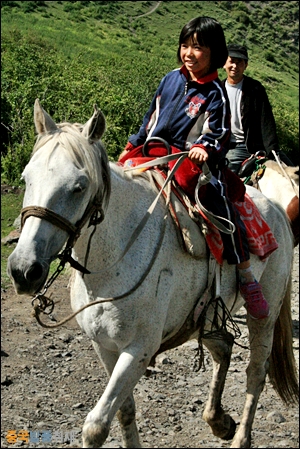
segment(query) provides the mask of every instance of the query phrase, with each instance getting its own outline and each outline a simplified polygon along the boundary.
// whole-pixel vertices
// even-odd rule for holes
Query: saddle
[[[206,230],[205,222],[197,210],[196,204],[193,205],[187,195],[183,192],[179,186],[172,182],[171,187],[171,196],[169,206],[169,210],[170,214],[173,219],[179,240],[183,249],[194,258],[197,259],[206,258],[207,254],[207,248],[204,243],[205,232]],[[148,171],[149,176],[151,176],[158,190],[160,190],[166,177],[164,173],[158,169]],[[163,192],[165,198],[167,193]]]
[[[172,189],[170,205],[170,212],[178,231],[183,248],[194,258],[199,259],[206,256],[203,251],[203,239],[204,237],[209,251],[215,258],[220,266],[223,264],[223,242],[219,230],[191,199],[181,187],[182,182],[183,170],[178,177],[172,182]],[[225,172],[225,177],[229,177],[227,184],[231,185],[232,195],[228,197],[233,203],[245,224],[250,252],[265,260],[273,251],[277,249],[278,245],[268,225],[264,220],[256,206],[249,196],[245,193],[245,186],[239,177],[228,169]],[[149,148],[147,154],[143,151],[145,146],[138,147],[128,152],[123,158],[119,160],[119,164],[128,168],[136,167],[132,174],[138,174],[145,169],[139,169],[138,166],[144,162],[166,155],[166,149],[165,145],[155,143],[148,144]],[[154,179],[158,190],[160,189],[166,179],[168,166],[161,169],[155,166],[155,169],[146,168],[148,179]],[[185,171],[187,175],[183,183],[190,181],[192,185],[196,175],[194,169],[190,173]],[[173,153],[173,148],[167,144],[168,153]],[[205,185],[200,190],[205,194]],[[237,186],[234,192],[232,186]],[[175,152],[180,152],[175,147]],[[197,180],[200,174],[197,173]],[[155,138],[160,141],[163,139]],[[190,175],[192,179],[188,178]]]
[[[244,179],[244,183],[255,187],[260,179],[261,179],[264,173],[266,168],[263,164],[268,160],[264,151],[260,151],[252,155],[242,163],[241,167],[238,173],[239,177]]]

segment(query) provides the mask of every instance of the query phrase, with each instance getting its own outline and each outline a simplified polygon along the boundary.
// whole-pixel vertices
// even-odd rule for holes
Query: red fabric
[[[175,179],[182,189],[193,198],[199,175],[201,172],[201,168],[186,158],[176,172],[174,176]],[[150,143],[147,152],[150,158],[150,159],[143,156],[142,150],[143,146],[137,147],[130,151],[121,158],[119,162],[124,164],[128,160],[127,165],[132,165],[131,161],[132,159],[144,157],[144,162],[146,162],[151,159],[155,157],[159,157],[167,155],[167,150],[164,146],[160,146],[156,143]],[[172,154],[179,153],[182,152],[171,145],[171,150]],[[170,161],[168,165],[171,170],[177,161]],[[136,166],[138,164],[135,162]]]
[[[218,78],[218,72],[217,70],[204,76],[199,79],[198,79],[194,81],[200,84],[205,84],[214,80]],[[184,64],[180,69],[181,73],[183,73],[187,79],[189,79],[190,75],[188,71],[185,66]]]
[[[192,197],[190,198],[194,198],[195,190],[199,176],[202,172],[201,167],[197,165],[187,158],[185,159],[175,173],[174,177],[176,181],[183,190],[186,193]],[[172,146],[171,148],[172,154],[176,154],[181,152],[180,150]],[[168,165],[171,170],[173,168],[177,161],[170,161]]]
[[[245,225],[247,233],[249,248],[250,252],[258,256],[264,260],[274,251],[279,247],[274,236],[268,225],[262,217],[256,205],[245,191],[245,186],[238,176],[226,167],[222,170],[228,189],[228,195],[230,199],[235,205]],[[200,167],[193,163],[187,158],[186,158],[181,165],[175,174],[175,179],[185,192],[190,194],[191,198],[194,198],[194,193],[198,178],[201,171]],[[119,162],[128,166],[135,166],[153,159],[155,157],[160,157],[166,155],[167,151],[165,147],[158,147],[157,143],[149,145],[148,153],[150,157],[144,157],[142,153],[143,146],[136,147],[121,158]],[[206,240],[210,250],[219,264],[223,264],[223,242],[219,231],[207,218],[201,211],[199,211],[208,225],[208,230],[206,236]],[[172,154],[180,152],[177,148],[171,147]],[[205,186],[201,186],[201,197],[205,192]],[[172,168],[176,162],[171,161],[168,166]]]
[[[190,159],[186,158],[179,167],[174,176],[175,180],[187,195],[188,194],[193,201],[194,199],[194,195],[199,175],[202,171],[200,166],[190,161]],[[143,145],[132,149],[118,161],[123,164],[129,159],[144,158],[143,161],[135,161],[135,165],[137,165],[152,159],[155,157],[161,157],[167,155],[167,151],[165,147],[157,143],[150,143],[147,148],[147,153],[149,157],[144,157],[142,151]],[[224,177],[224,181],[227,185],[227,191],[228,197],[232,202],[239,201],[243,201],[245,190],[244,184],[238,176],[226,167],[222,169],[222,171]],[[205,197],[205,186],[202,186],[199,195],[200,200]],[[175,147],[170,146],[172,154],[180,153],[181,151]],[[177,161],[175,160],[168,163],[169,168],[172,169]],[[129,161],[127,164],[129,166],[133,164]]]
[[[259,256],[263,261],[274,251],[278,248],[278,244],[270,228],[261,215],[257,207],[248,194],[245,194],[245,202],[235,202],[235,205],[238,210],[246,228],[248,239],[249,248],[250,252]]]
[[[164,156],[168,154],[165,146],[161,146],[161,147],[156,143],[150,143],[147,147],[147,156],[143,155],[143,145],[134,148],[132,144],[128,142],[124,150],[130,150],[124,156],[119,159],[119,162],[123,164],[129,159],[142,158],[144,158],[144,162],[146,162],[155,158]],[[135,165],[138,165],[136,161],[135,160]]]
[[[269,226],[262,217],[257,207],[246,192],[243,202],[235,202],[234,204],[238,211],[245,225],[249,247],[249,251],[253,254],[258,256],[261,260],[265,260],[268,256],[278,248],[278,244]],[[206,239],[209,249],[221,266],[223,262],[223,244],[220,233],[217,228],[213,225],[201,211],[199,211],[208,225],[208,231],[206,237]]]
[[[139,147],[133,148],[129,151],[122,157],[119,160],[120,163],[123,164],[127,161],[126,160],[138,157],[143,157],[142,150],[141,152],[142,147],[140,145]],[[124,151],[129,147],[130,143],[128,143],[125,148]]]
[[[132,145],[130,142],[128,142],[125,147],[124,150],[125,151],[130,151],[134,149],[133,143]]]

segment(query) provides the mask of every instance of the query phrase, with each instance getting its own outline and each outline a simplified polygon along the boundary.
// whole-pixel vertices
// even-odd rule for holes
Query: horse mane
[[[65,151],[68,157],[70,157],[77,168],[84,170],[89,179],[91,186],[91,198],[101,201],[104,208],[107,208],[111,190],[111,183],[108,157],[102,142],[89,142],[81,133],[83,125],[78,123],[72,124],[64,122],[56,125],[57,129],[37,136],[37,140],[33,149],[32,156],[49,142],[52,141],[53,145],[47,145],[42,151],[48,151],[49,159],[56,148],[58,143]]]
[[[129,171],[125,171],[123,167],[118,163],[113,163],[115,170],[114,170],[118,176],[126,180],[131,180],[129,181],[143,179],[149,182],[151,182],[152,178],[153,169],[139,172],[137,172],[133,170]]]

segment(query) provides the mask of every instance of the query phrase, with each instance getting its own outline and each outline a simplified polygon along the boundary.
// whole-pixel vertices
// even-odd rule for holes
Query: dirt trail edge
[[[106,373],[99,363],[90,341],[80,330],[75,320],[58,329],[46,330],[40,327],[31,316],[31,302],[29,298],[17,296],[11,287],[2,291],[2,350],[1,395],[2,409],[1,448],[16,447],[32,448],[39,447],[81,447],[81,429],[88,413],[99,399],[107,383]],[[197,346],[196,342],[189,342],[176,349],[168,351],[159,357],[157,365],[149,378],[143,377],[134,390],[137,409],[137,421],[143,447],[166,448],[211,448],[230,447],[231,442],[220,440],[212,435],[208,426],[202,418],[212,373],[210,355],[205,353],[206,371],[193,372],[193,364]],[[299,410],[297,406],[287,407],[281,402],[268,381],[259,402],[253,429],[252,448],[299,448]],[[249,358],[249,351],[235,345],[223,396],[223,406],[239,424],[246,388],[246,377],[245,372]],[[292,310],[294,329],[294,343],[295,359],[299,361],[299,246],[295,250],[293,278]],[[69,302],[68,277],[57,278],[52,289],[53,297],[60,300],[51,319],[59,320],[71,312]],[[120,448],[121,435],[116,417],[104,448]],[[235,318],[242,335],[238,342],[243,345],[248,345],[247,329],[245,323],[245,310],[241,309]]]

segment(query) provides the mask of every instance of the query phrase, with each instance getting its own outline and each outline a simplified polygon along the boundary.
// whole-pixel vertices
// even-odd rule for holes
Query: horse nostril
[[[28,282],[31,282],[37,280],[41,278],[43,274],[43,268],[41,264],[37,262],[35,262],[26,272],[25,277]]]

